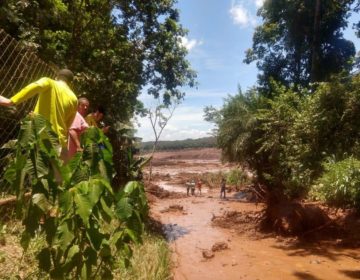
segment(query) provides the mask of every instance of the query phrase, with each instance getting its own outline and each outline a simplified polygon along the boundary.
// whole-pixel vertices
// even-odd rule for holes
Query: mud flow
[[[346,232],[347,225],[360,225],[360,219],[356,215],[346,222],[338,211],[333,217],[328,210],[330,220],[324,220],[323,225],[306,225],[302,220],[293,226],[288,218],[295,212],[313,213],[312,207],[293,205],[275,208],[271,214],[279,216],[277,211],[281,212],[280,218],[271,221],[271,228],[267,231],[262,228],[265,205],[255,199],[252,193],[243,190],[227,192],[226,199],[220,198],[220,187],[203,185],[200,193],[196,188],[194,195],[187,195],[186,182],[194,178],[199,178],[203,173],[210,172],[217,174],[228,171],[235,166],[221,164],[220,153],[216,148],[173,152],[160,152],[155,155],[153,167],[153,181],[147,187],[151,209],[151,217],[161,223],[163,232],[171,247],[173,267],[173,279],[192,279],[197,280],[230,279],[307,279],[311,280],[328,279],[360,279],[360,261],[358,236],[360,232]],[[304,227],[301,233],[288,234],[299,224]],[[311,211],[306,211],[308,207]]]

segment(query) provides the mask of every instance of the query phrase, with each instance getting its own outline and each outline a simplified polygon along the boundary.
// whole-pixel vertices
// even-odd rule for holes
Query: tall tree
[[[343,37],[342,30],[347,27],[347,20],[350,14],[351,5],[355,0],[326,0],[320,1],[304,0],[265,0],[264,4],[258,13],[263,18],[263,23],[256,28],[253,38],[253,47],[247,51],[245,62],[250,63],[256,60],[258,68],[261,72],[259,76],[259,83],[265,90],[269,89],[271,79],[288,85],[292,84],[305,86],[311,81],[327,81],[332,74],[351,69],[351,59],[355,54],[354,44]]]

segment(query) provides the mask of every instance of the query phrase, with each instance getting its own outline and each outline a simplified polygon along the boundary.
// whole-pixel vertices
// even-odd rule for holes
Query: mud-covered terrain
[[[173,279],[308,279],[312,280],[321,279],[360,279],[360,259],[358,238],[351,238],[351,234],[339,234],[341,227],[342,211],[336,212],[337,217],[329,216],[333,219],[324,226],[293,236],[286,236],[273,232],[260,230],[259,225],[262,219],[265,205],[257,201],[252,202],[240,192],[227,193],[227,199],[219,199],[220,189],[203,186],[201,195],[187,196],[185,182],[191,178],[198,177],[205,172],[229,171],[233,166],[221,164],[219,151],[214,149],[202,149],[156,153],[153,164],[153,181],[147,188],[151,207],[151,216],[162,224],[162,229],[171,246],[173,265]],[[355,228],[359,226],[360,220],[357,216],[353,216],[350,222],[343,222],[344,230],[351,225]]]

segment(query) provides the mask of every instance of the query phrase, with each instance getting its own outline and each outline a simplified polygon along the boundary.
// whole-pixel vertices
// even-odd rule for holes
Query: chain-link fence
[[[7,97],[11,97],[26,85],[42,77],[55,77],[56,69],[51,67],[40,59],[31,51],[25,46],[7,34],[4,30],[0,29],[0,95]],[[0,148],[10,140],[16,138],[19,130],[20,120],[29,112],[35,108],[36,98],[33,98],[15,108],[8,108],[0,106]],[[8,158],[9,150],[5,149],[0,149],[0,193],[12,193],[6,182],[2,180],[5,168],[8,163]]]

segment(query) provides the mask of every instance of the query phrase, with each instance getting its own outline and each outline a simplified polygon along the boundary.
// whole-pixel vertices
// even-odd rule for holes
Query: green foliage
[[[143,187],[138,181],[129,182],[121,192],[115,194],[109,183],[112,177],[112,148],[100,129],[94,128],[87,131],[82,140],[84,147],[84,153],[79,153],[65,166],[56,153],[56,135],[51,131],[50,124],[42,117],[37,115],[27,117],[23,122],[16,147],[16,156],[6,172],[6,177],[12,184],[16,191],[18,199],[18,213],[22,219],[25,229],[22,235],[21,244],[25,251],[28,247],[31,240],[40,229],[46,235],[46,244],[38,253],[39,268],[48,273],[51,278],[62,279],[66,277],[88,279],[100,275],[107,279],[111,276],[114,257],[117,253],[122,254],[125,265],[131,256],[131,250],[128,243],[141,241],[141,235],[143,231],[143,222],[147,214],[147,203]],[[24,198],[26,177],[31,183],[31,198],[27,203]]]
[[[186,30],[179,24],[179,13],[175,6],[176,0],[153,0],[149,1],[127,0],[106,1],[90,0],[86,1],[80,0],[69,1],[61,0],[26,0],[22,1],[12,0],[6,0],[0,2],[0,27],[15,38],[23,42],[26,46],[35,50],[44,61],[53,63],[60,67],[66,66],[77,73],[75,83],[76,91],[87,97],[94,106],[101,104],[107,108],[109,121],[114,122],[118,120],[125,122],[129,121],[136,109],[140,109],[141,105],[136,98],[146,84],[148,93],[156,97],[161,97],[165,103],[170,103],[170,98],[181,99],[185,94],[179,89],[183,86],[193,86],[196,75],[186,59],[187,49],[181,45],[181,37],[186,35]]]
[[[134,137],[135,130],[132,125],[126,124],[120,122],[116,122],[114,126],[112,126],[109,137],[110,137],[112,146],[114,147],[114,151],[113,158],[114,163],[115,175],[112,181],[112,184],[115,189],[122,188],[129,181],[142,179],[142,168],[148,163],[149,159],[141,157],[134,155],[139,151],[136,147],[138,144],[139,138]]]
[[[318,180],[317,179],[312,189],[310,195],[319,200],[326,201],[332,205],[339,207],[343,207],[344,206],[360,208],[360,161],[352,157],[336,162],[334,160],[330,160],[324,163],[324,172]]]
[[[152,280],[171,280],[171,271],[170,250],[166,241],[164,238],[147,233],[144,237],[143,243],[135,245],[133,249],[133,256],[131,259],[131,265],[126,269],[120,267],[114,274],[114,279],[125,280],[137,280],[141,279]]]
[[[243,170],[239,169],[236,168],[229,171],[226,175],[226,183],[233,186],[240,187],[249,182],[249,179],[247,175],[245,174]]]
[[[192,139],[179,140],[169,141],[159,141],[157,144],[157,149],[158,151],[165,150],[177,150],[181,149],[200,148],[211,148],[216,146],[216,141],[215,137],[202,137],[204,138]],[[150,141],[152,142],[142,142],[141,145],[141,150],[145,152],[150,151],[153,149],[154,142]]]
[[[201,174],[201,179],[205,185],[209,187],[210,188],[218,188],[220,187],[220,183],[222,178],[225,178],[226,174],[220,171],[216,173],[212,172],[208,172]]]
[[[250,63],[256,60],[258,69],[262,72],[259,76],[259,83],[263,93],[270,97],[273,93],[271,87],[271,79],[288,86],[294,85],[298,87],[309,87],[309,82],[330,81],[331,75],[351,70],[351,60],[355,54],[354,44],[343,37],[343,31],[347,26],[353,0],[338,1],[334,0],[326,1],[278,0],[276,1],[264,1],[264,6],[257,12],[263,19],[262,24],[255,29],[252,48],[247,51],[245,62]]]
[[[315,181],[323,172],[323,161],[329,156],[333,156],[336,161],[340,161],[352,155],[356,158],[360,157],[359,139],[360,135],[359,111],[360,105],[360,76],[356,75],[351,77],[343,76],[333,77],[332,83],[320,83],[314,91],[291,89],[273,82],[271,86],[273,92],[271,100],[263,97],[253,89],[245,94],[240,93],[236,96],[229,98],[220,111],[221,116],[216,123],[218,127],[218,143],[226,159],[244,164],[254,170],[258,181],[266,185],[272,190],[276,189],[292,198],[305,195]]]

